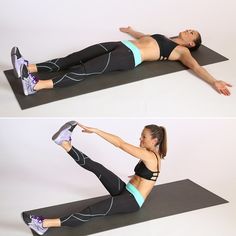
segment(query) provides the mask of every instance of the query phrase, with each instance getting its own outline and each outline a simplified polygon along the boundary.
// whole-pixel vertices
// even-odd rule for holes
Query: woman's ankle
[[[53,84],[52,80],[39,80],[36,85],[35,84],[34,90],[38,91],[44,89],[51,89],[53,88]]]
[[[70,151],[72,147],[71,142],[67,141],[63,141],[60,146],[67,152],[69,152]]]
[[[61,223],[60,219],[44,219],[43,222],[42,226],[45,228],[56,227],[61,227]]]
[[[37,67],[35,64],[29,64],[27,67],[28,71],[31,73],[37,73],[38,72]]]

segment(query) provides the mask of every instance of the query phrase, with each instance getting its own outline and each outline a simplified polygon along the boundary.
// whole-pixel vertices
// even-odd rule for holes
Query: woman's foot
[[[61,146],[63,141],[67,141],[70,142],[71,140],[71,136],[74,128],[76,127],[77,123],[76,121],[70,121],[66,123],[52,136],[52,140],[57,144]]]
[[[44,218],[42,216],[28,215],[26,213],[22,213],[22,216],[24,221],[31,229],[37,233],[37,234],[42,235],[49,229],[45,227],[43,227],[43,222]]]
[[[37,92],[34,88],[37,83],[38,83],[38,79],[35,76],[28,72],[28,70],[25,64],[22,64],[20,68],[20,75],[23,87],[24,94],[27,96],[28,95],[29,95],[33,94]]]
[[[14,73],[17,78],[20,78],[21,74],[20,73],[20,68],[22,64],[23,66],[23,64],[27,66],[28,66],[28,61],[23,58],[18,48],[17,47],[13,47],[11,51],[11,59],[13,67],[13,69]]]

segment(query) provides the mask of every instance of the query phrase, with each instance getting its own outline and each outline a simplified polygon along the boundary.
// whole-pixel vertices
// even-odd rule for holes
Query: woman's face
[[[151,135],[151,131],[148,129],[144,128],[144,129],[141,134],[140,141],[140,147],[148,149],[153,149],[151,148],[155,147],[156,142],[157,142],[156,138],[153,139]]]
[[[183,31],[179,33],[179,37],[185,41],[186,42],[193,42],[197,39],[199,35],[198,31],[190,29]]]

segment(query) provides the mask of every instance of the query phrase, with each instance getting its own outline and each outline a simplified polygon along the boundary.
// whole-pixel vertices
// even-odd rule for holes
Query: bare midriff
[[[130,181],[129,181],[132,185],[136,187],[143,197],[145,200],[147,196],[148,196],[155,184],[155,181],[149,180],[147,180],[136,175],[134,175]]]
[[[157,44],[156,40],[149,36],[145,36],[139,39],[134,40],[130,40],[140,51],[141,53],[142,61],[154,61],[159,59],[160,55],[160,51],[158,43]]]

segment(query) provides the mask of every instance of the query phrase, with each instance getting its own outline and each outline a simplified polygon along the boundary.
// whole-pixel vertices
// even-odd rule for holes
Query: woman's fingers
[[[78,122],[77,121],[78,126],[79,126],[84,129],[85,126],[81,124]]]
[[[232,85],[223,81],[218,81],[215,85],[216,90],[221,94],[226,95],[224,96],[229,96],[231,94],[229,89],[226,87],[232,87]]]
[[[224,96],[229,96],[230,95],[230,91],[226,88],[222,89],[219,90],[221,94],[226,95]]]
[[[226,86],[231,87],[232,87],[232,85],[228,83],[226,83]]]
[[[93,133],[94,132],[94,128],[85,126],[79,123],[78,122],[78,127],[79,125],[82,129],[82,132],[89,133]]]

